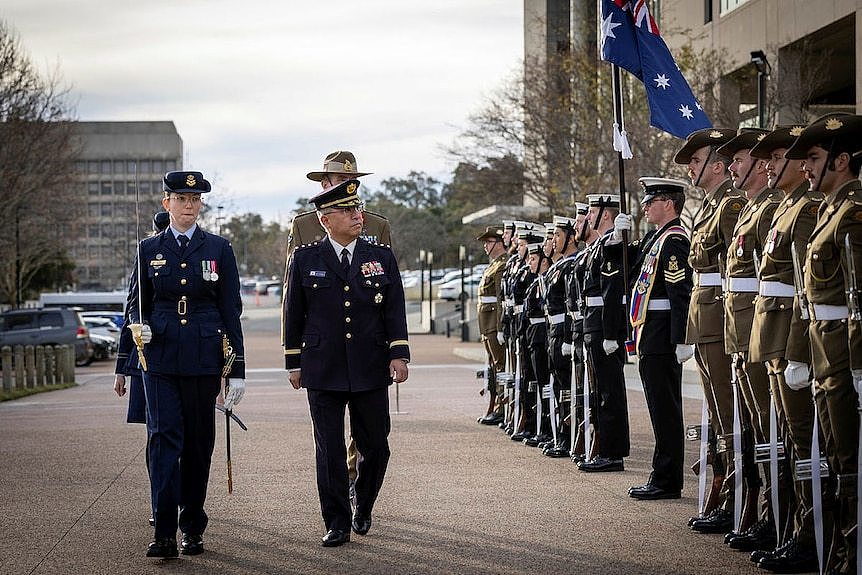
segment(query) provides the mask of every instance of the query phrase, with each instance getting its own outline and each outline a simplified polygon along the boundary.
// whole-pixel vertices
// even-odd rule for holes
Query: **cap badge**
[[[797,137],[801,135],[804,129],[802,126],[795,126],[790,129],[789,135],[790,133],[790,136]]]
[[[346,192],[347,190],[347,194],[352,194],[356,193],[357,185],[352,183],[347,186]]]
[[[710,132],[709,137],[715,139],[721,139],[723,136],[721,132],[717,130],[712,130],[714,131]]]
[[[186,178],[186,186],[189,187],[194,187],[196,184],[196,180],[193,174],[188,174]]]
[[[352,164],[349,160],[345,160],[343,166],[345,172],[352,172],[353,168]]]
[[[824,125],[827,130],[836,130],[842,127],[843,123],[839,119],[835,118],[829,118]]]

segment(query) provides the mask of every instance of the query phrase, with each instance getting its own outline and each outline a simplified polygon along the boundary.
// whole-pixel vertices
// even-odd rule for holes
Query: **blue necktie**
[[[341,263],[344,271],[347,272],[350,266],[349,255],[349,251],[347,248],[343,248],[341,255]]]
[[[178,239],[180,247],[180,253],[183,254],[189,241],[189,239],[185,234],[181,234],[177,239]]]

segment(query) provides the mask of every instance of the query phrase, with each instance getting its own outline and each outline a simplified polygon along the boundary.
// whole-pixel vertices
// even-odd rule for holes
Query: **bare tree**
[[[77,231],[83,207],[74,190],[74,162],[78,149],[72,138],[72,107],[68,100],[68,90],[62,87],[57,72],[45,78],[35,69],[14,31],[0,19],[0,197],[5,198],[0,207],[0,252],[5,255],[0,261],[0,301],[19,304],[31,290],[33,282],[47,266],[56,266],[65,260],[64,238]]]

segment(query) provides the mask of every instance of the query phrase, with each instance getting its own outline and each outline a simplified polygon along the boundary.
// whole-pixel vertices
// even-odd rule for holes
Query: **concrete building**
[[[81,147],[81,154],[76,162],[81,198],[87,205],[86,221],[81,237],[69,238],[70,254],[76,264],[77,290],[108,290],[125,288],[133,261],[136,244],[136,225],[135,202],[137,186],[139,202],[141,238],[151,232],[153,214],[161,209],[162,179],[165,172],[182,169],[183,143],[172,121],[155,122],[76,122],[76,137]]]
[[[720,85],[721,101],[731,108],[737,108],[744,122],[755,125],[758,98],[757,69],[751,52],[762,51],[768,60],[770,71],[767,96],[767,127],[777,123],[801,122],[831,111],[855,112],[862,110],[862,61],[857,56],[862,40],[862,0],[704,0],[698,3],[687,0],[656,0],[650,3],[671,51],[686,39],[680,34],[668,34],[667,30],[688,30],[696,36],[694,48],[725,50],[733,68]]]

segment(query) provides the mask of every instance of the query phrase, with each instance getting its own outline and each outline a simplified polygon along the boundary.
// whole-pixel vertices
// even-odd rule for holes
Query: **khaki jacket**
[[[733,232],[732,240],[726,252],[726,280],[724,306],[725,310],[725,351],[729,354],[748,350],[754,315],[754,302],[758,289],[754,253],[762,260],[767,235],[771,226],[773,215],[783,195],[782,191],[763,188],[741,211]]]
[[[492,334],[502,330],[502,314],[503,306],[500,300],[503,274],[509,254],[504,253],[493,260],[485,270],[478,288],[478,325],[480,333],[484,335]],[[496,301],[483,303],[481,299],[494,297]]]
[[[806,251],[805,266],[805,284],[808,301],[814,314],[808,330],[811,339],[812,367],[816,378],[820,379],[848,369],[862,369],[862,332],[858,322],[846,319],[825,320],[817,319],[817,309],[821,306],[834,306],[835,311],[847,307],[846,291],[848,282],[848,272],[845,251],[845,237],[849,235],[855,264],[857,285],[862,285],[862,183],[853,180],[827,196],[821,206],[816,224]]]
[[[724,312],[722,302],[723,289],[720,285],[704,286],[698,285],[698,274],[712,274],[722,272],[721,262],[732,239],[734,226],[743,207],[747,201],[743,193],[733,188],[729,180],[726,180],[704,198],[703,207],[692,229],[691,248],[689,263],[695,274],[694,286],[689,304],[688,321],[686,332],[686,343],[706,343],[723,341],[724,333]]]
[[[749,347],[749,361],[763,362],[776,358],[783,358],[810,364],[810,356],[807,319],[803,320],[794,296],[764,295],[763,291],[773,294],[783,291],[787,293],[795,292],[795,286],[791,250],[794,244],[800,259],[816,222],[818,209],[824,197],[818,192],[809,192],[807,180],[781,201],[774,214],[761,257],[760,280],[760,294],[755,301],[755,311]]]

